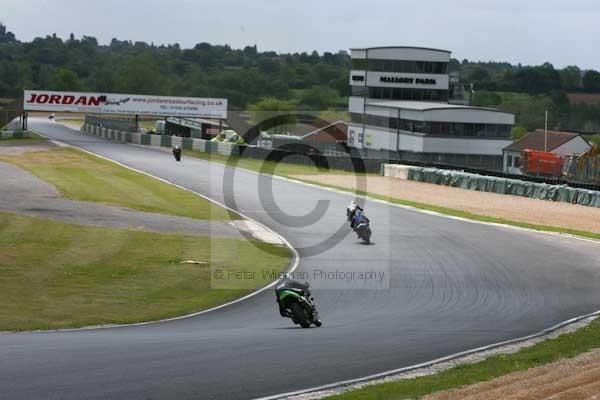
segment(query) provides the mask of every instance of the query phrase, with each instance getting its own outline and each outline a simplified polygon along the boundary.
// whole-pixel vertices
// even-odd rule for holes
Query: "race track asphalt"
[[[374,246],[361,245],[345,225],[345,208],[351,196],[278,179],[264,178],[259,190],[258,174],[237,170],[230,181],[231,168],[187,157],[178,165],[166,151],[104,141],[43,120],[31,119],[30,127],[48,136],[85,149],[174,182],[230,205],[233,196],[239,210],[283,235],[301,253],[299,271],[312,275],[317,270],[329,272],[367,271],[384,272],[388,288],[373,283],[372,289],[358,289],[343,280],[314,279],[314,294],[324,325],[317,329],[301,330],[279,316],[271,289],[245,301],[201,316],[153,325],[82,331],[39,333],[0,334],[0,397],[8,399],[167,399],[250,399],[365,376],[536,332],[570,318],[600,309],[600,243],[456,220],[368,201],[365,209],[372,222]],[[309,214],[319,200],[328,201],[327,207],[305,227],[295,216]],[[269,198],[265,183],[271,182],[274,199]],[[224,190],[224,182],[233,182],[233,191]]]

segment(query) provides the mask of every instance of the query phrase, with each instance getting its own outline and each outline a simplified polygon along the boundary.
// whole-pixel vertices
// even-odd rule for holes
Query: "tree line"
[[[256,46],[248,46],[243,49],[233,49],[227,45],[215,45],[200,43],[189,49],[185,49],[176,44],[158,46],[142,42],[122,41],[114,38],[109,45],[100,45],[94,37],[87,36],[77,39],[72,35],[66,41],[54,35],[27,42],[19,42],[4,29],[4,36],[0,29],[0,97],[19,97],[24,88],[39,88],[57,90],[115,92],[166,95],[207,97],[226,97],[233,106],[243,108],[266,97],[295,101],[306,107],[342,107],[349,92],[348,77],[351,57],[345,52],[317,54],[313,53],[278,54],[271,51],[259,52]]]
[[[51,35],[22,43],[0,23],[0,98],[13,98],[21,96],[23,89],[38,89],[134,93],[178,96],[225,97],[236,108],[261,108],[261,103],[280,109],[321,110],[347,110],[347,99],[350,93],[349,76],[351,61],[347,51],[280,54],[272,51],[259,51],[255,45],[236,50],[227,45],[215,45],[200,43],[191,48],[182,48],[179,44],[160,45],[114,39],[107,45],[100,45],[95,37],[87,36],[77,38],[72,34],[66,39]],[[552,111],[552,128],[593,131],[600,131],[600,106],[571,105],[565,96],[567,92],[600,93],[600,73],[596,71],[583,71],[574,65],[558,70],[548,63],[538,66],[526,66],[497,62],[475,62],[452,59],[448,70],[460,73],[461,84],[474,88],[472,104],[498,107],[516,113],[519,125],[527,129],[539,128],[544,109]]]

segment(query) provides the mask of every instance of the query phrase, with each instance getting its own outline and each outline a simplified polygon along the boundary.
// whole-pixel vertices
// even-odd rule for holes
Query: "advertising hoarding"
[[[31,90],[25,90],[24,95],[24,111],[31,111],[89,113],[158,116],[169,116],[189,118],[204,118],[227,119],[227,99],[209,98],[168,97],[164,96],[99,93],[66,92]]]

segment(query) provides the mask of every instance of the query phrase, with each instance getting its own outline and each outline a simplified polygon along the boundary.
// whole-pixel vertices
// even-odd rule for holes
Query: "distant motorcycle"
[[[280,316],[287,318],[291,318],[294,324],[298,324],[303,328],[309,328],[312,323],[319,328],[322,324],[309,289],[310,285],[307,283],[302,283],[286,278],[276,287],[276,299],[279,306]]]
[[[347,208],[347,219],[351,221],[351,226],[356,233],[359,239],[363,240],[366,244],[370,244],[370,240],[372,233],[370,227],[370,221],[364,214],[363,209],[353,204],[350,205],[352,206]]]
[[[173,154],[177,162],[180,162],[181,160],[181,156],[182,152],[180,147],[179,146],[175,146],[175,148],[173,148]]]

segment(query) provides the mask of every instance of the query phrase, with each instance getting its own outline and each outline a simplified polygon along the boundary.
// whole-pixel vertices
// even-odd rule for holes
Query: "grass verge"
[[[439,213],[478,221],[510,225],[540,231],[547,231],[578,236],[600,240],[600,234],[596,233],[565,228],[533,224],[511,220],[471,213],[464,211],[396,198],[334,185],[324,184],[320,182],[308,179],[299,179],[294,175],[317,175],[321,174],[342,175],[355,174],[347,171],[323,169],[310,166],[269,162],[264,162],[260,160],[191,151],[184,152],[191,156],[209,161],[225,164],[232,161],[237,167],[259,172],[268,173],[324,187],[348,192],[393,203]],[[375,176],[377,174],[366,174]]]
[[[22,145],[33,144],[47,141],[48,140],[32,132],[28,132],[27,137],[19,138],[0,139],[0,146],[7,146]]]
[[[292,176],[290,178],[303,182],[317,185],[333,189],[350,192],[358,195],[386,201],[392,203],[435,212],[448,215],[477,221],[495,223],[514,226],[541,231],[546,231],[572,235],[599,240],[600,240],[600,234],[592,232],[549,226],[533,224],[482,215],[459,210],[411,201],[399,199],[394,197],[380,195],[368,192],[358,190],[354,190],[344,187],[333,185],[324,184],[316,181],[296,178]]]
[[[342,170],[333,170],[322,168],[318,168],[313,165],[306,165],[282,163],[278,163],[274,161],[264,161],[256,159],[233,156],[229,156],[212,153],[208,153],[188,150],[184,150],[184,155],[186,155],[205,160],[222,164],[226,164],[254,171],[288,177],[293,177],[293,175],[306,175],[331,174],[342,175],[352,174],[354,173]]]
[[[547,340],[528,348],[523,349],[514,354],[494,356],[475,364],[458,366],[433,375],[369,386],[355,391],[351,391],[330,397],[330,399],[344,400],[381,399],[391,400],[410,399],[417,399],[435,392],[491,380],[509,373],[520,371],[550,363],[563,358],[570,358],[591,350],[600,346],[600,319],[596,319],[590,325],[573,333],[565,334],[553,339]]]
[[[41,179],[57,187],[61,194],[70,199],[95,202],[125,207],[141,211],[159,213],[205,220],[227,220],[231,219],[226,210],[200,197],[140,173],[124,168],[113,163],[72,148],[57,148],[46,151],[32,152],[15,155],[0,155],[0,161],[9,162],[27,170]]]
[[[167,318],[209,308],[240,297],[269,282],[258,274],[251,287],[242,290],[222,289],[211,289],[211,268],[226,268],[236,271],[259,271],[266,267],[280,272],[286,269],[290,261],[290,254],[287,248],[263,243],[232,239],[194,237],[73,225],[0,212],[0,331],[68,328],[113,323],[129,323]],[[179,264],[183,260],[195,260],[207,263],[201,265]]]

